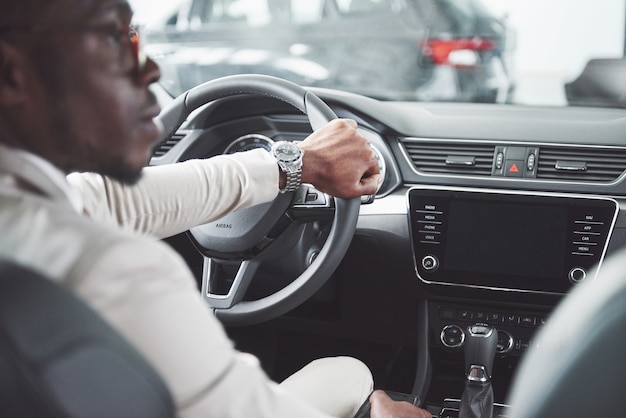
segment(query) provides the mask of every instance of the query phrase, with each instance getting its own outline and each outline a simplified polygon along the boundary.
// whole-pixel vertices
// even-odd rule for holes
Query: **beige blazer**
[[[194,160],[174,165],[145,168],[141,181],[131,188],[94,174],[73,174],[67,177],[47,162],[29,154],[0,145],[0,257],[12,259],[29,266],[70,287],[98,311],[151,361],[169,386],[181,416],[224,417],[327,417],[304,401],[268,379],[254,356],[236,351],[220,324],[200,298],[195,281],[184,260],[159,239],[220,217],[230,211],[269,201],[278,194],[278,171],[276,163],[267,152],[260,150],[203,160]],[[372,389],[371,376],[366,368],[351,359],[337,358],[332,377],[313,371],[306,379],[323,379],[335,399],[322,399],[317,406],[336,415],[344,415]]]

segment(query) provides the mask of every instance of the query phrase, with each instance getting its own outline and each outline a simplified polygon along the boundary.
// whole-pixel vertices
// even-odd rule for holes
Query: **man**
[[[348,358],[324,359],[311,364],[279,386],[268,380],[254,357],[235,351],[217,320],[200,300],[193,279],[183,260],[158,240],[237,209],[271,200],[288,181],[270,154],[260,150],[212,159],[143,169],[160,130],[153,120],[160,110],[148,86],[159,79],[159,69],[151,59],[143,59],[129,27],[132,13],[125,0],[3,0],[0,32],[0,256],[25,264],[72,288],[136,346],[154,365],[167,382],[181,416],[249,416],[296,417],[350,416],[372,387],[370,372],[360,361]],[[302,181],[312,183],[323,192],[347,198],[374,193],[380,180],[374,155],[352,120],[334,121],[303,141]],[[386,413],[394,408],[405,409],[408,404],[393,403],[379,392],[372,397],[372,410]],[[75,172],[89,172],[98,174],[72,174],[67,182],[65,175]]]

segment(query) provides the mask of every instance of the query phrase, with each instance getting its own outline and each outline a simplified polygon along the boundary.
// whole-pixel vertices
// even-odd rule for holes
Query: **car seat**
[[[626,250],[621,250],[607,259],[596,280],[588,279],[576,286],[571,293],[562,300],[538,334],[519,367],[507,403],[512,406],[510,417],[522,418],[561,417],[623,416],[624,407],[621,403],[626,393],[626,356],[623,351],[626,346]]]
[[[5,260],[0,260],[0,412],[1,416],[24,417],[174,417],[175,409],[168,388],[150,364],[94,311],[67,289],[27,268]]]

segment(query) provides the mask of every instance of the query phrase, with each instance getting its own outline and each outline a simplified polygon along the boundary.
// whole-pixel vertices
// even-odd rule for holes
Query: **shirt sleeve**
[[[194,226],[209,222],[236,210],[271,201],[278,193],[279,172],[275,160],[264,150],[259,149],[236,154],[219,156],[203,160],[190,160],[182,163],[144,168],[141,178],[137,184],[129,186],[93,173],[74,173],[68,176],[68,181],[81,194],[86,212],[96,221],[104,224],[113,225],[158,238],[164,238],[184,231]]]

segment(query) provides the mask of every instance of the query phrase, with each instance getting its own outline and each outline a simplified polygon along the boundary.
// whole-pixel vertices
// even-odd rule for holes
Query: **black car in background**
[[[201,83],[222,76],[244,73],[266,74],[284,78],[301,85],[339,89],[385,100],[489,102],[506,102],[515,87],[506,62],[512,47],[506,36],[508,31],[503,22],[493,16],[476,0],[190,0],[183,3],[162,22],[149,22],[145,30],[149,46],[148,53],[159,62],[167,80],[166,89],[175,95]]]

